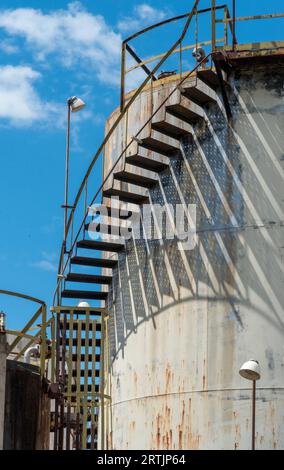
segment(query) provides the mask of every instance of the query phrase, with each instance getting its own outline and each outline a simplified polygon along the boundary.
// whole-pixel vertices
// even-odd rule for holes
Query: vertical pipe
[[[67,113],[67,121],[66,142],[66,150],[65,171],[65,189],[64,210],[64,245],[66,249],[67,226],[68,204],[68,196],[69,174],[69,166],[70,144],[70,125],[71,109],[70,104],[68,99],[67,104],[68,108]]]
[[[81,441],[80,437],[81,433],[81,415],[80,417],[81,411],[81,394],[80,390],[81,386],[81,379],[80,375],[81,371],[81,332],[82,324],[81,320],[78,320],[77,335],[77,352],[76,375],[76,406],[77,414],[76,445],[76,449],[79,450],[80,449]]]
[[[105,319],[105,368],[105,372],[106,376],[105,379],[106,385],[105,387],[108,397],[110,396],[109,383],[109,353],[108,332],[108,320],[109,316],[107,315]],[[110,449],[109,448],[109,408],[110,406],[109,397],[108,400],[106,408],[106,427],[105,431],[106,439],[106,450]]]
[[[55,381],[55,362],[56,348],[55,329],[55,319],[54,315],[52,315],[51,324],[51,382],[54,383]]]
[[[95,415],[94,417],[95,411],[95,407],[96,393],[95,389],[96,367],[96,320],[92,320],[92,350],[91,355],[92,353],[91,360],[92,373],[91,378],[92,379],[91,386],[91,398],[92,402],[91,407],[91,448],[92,450],[96,447],[94,446],[95,442]]]
[[[72,219],[71,217],[71,226],[70,241],[70,246],[74,245],[73,244],[74,228],[74,212],[72,212],[71,215]]]
[[[46,345],[46,306],[44,303],[41,308],[42,314],[41,339],[43,340],[41,341],[40,358],[40,369],[42,379],[44,377],[45,369],[45,365]]]
[[[236,14],[236,5],[235,0],[232,0],[233,4],[233,20],[232,25],[233,31],[232,46],[233,50],[235,50],[236,40],[235,30]]]
[[[255,450],[255,417],[256,399],[256,380],[253,380],[252,395],[252,450]]]
[[[182,41],[180,42],[179,55],[179,60],[180,76],[180,81],[182,78]],[[153,114],[153,109],[152,112]]]
[[[71,430],[70,423],[71,403],[72,399],[71,400],[72,386],[72,364],[73,342],[73,310],[70,311],[69,320],[69,326],[68,331],[69,329],[68,350],[68,366],[67,371],[68,369],[67,382],[67,411],[66,432],[66,450],[70,450],[70,434]]]
[[[225,45],[227,48],[228,44],[228,22],[225,20],[228,20],[229,17],[228,12],[228,8],[226,5],[224,8],[224,21],[225,19],[224,27],[224,31]]]
[[[104,450],[104,441],[105,443],[104,434],[104,429],[105,425],[104,420],[105,419],[104,414],[105,416],[104,409],[104,373],[105,375],[104,359],[105,349],[104,351],[105,332],[104,321],[105,321],[104,317],[104,313],[102,313],[101,316],[101,335],[100,356],[100,399],[101,421],[101,450]]]
[[[88,400],[88,364],[89,342],[89,311],[87,308],[86,312],[85,325],[85,338],[84,373],[84,385],[83,408],[83,422],[82,443],[82,448],[85,449],[87,448],[87,422]]]
[[[62,336],[61,359],[61,377],[62,391],[62,395],[60,399],[60,422],[59,431],[58,448],[59,450],[63,450],[64,446],[64,421],[65,415],[64,417],[65,407],[65,398],[64,394],[65,388],[65,367],[66,345],[66,324],[67,322],[66,313],[63,314]]]
[[[216,51],[215,50],[216,44],[216,1],[214,0],[212,0],[211,9],[211,21],[212,35],[211,42],[212,48],[212,52]]]
[[[56,317],[56,368],[55,372],[56,378],[56,383],[59,384],[59,377],[60,373],[59,369],[60,365],[60,314],[61,313],[57,312]],[[59,400],[61,399],[57,397],[55,400],[55,411],[54,438],[54,450],[58,450],[58,420]]]
[[[124,108],[125,96],[125,61],[126,49],[126,45],[123,41],[122,43],[121,54],[121,85],[120,104],[120,111],[122,112]]]
[[[88,179],[85,184],[84,202],[84,218],[87,214],[88,198]],[[83,238],[85,239],[85,235],[86,231],[85,226],[84,224],[83,234]]]

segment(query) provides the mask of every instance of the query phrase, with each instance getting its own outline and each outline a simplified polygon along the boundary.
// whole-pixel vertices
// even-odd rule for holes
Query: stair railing
[[[15,360],[22,360],[26,351],[32,346],[36,344],[40,344],[39,353],[40,373],[43,378],[45,374],[45,363],[47,352],[47,328],[51,322],[51,317],[47,322],[47,315],[45,302],[37,298],[16,292],[5,290],[0,290],[0,294],[2,294],[16,297],[40,304],[40,306],[32,317],[21,330],[12,330],[6,329],[5,332],[16,337],[8,346],[8,356],[13,354]],[[16,347],[24,337],[27,341],[24,346],[19,350],[15,351]],[[30,334],[29,331],[39,330],[34,334]]]
[[[135,100],[145,88],[148,83],[153,77],[157,71],[161,66],[173,52],[182,42],[187,32],[194,14],[196,14],[198,4],[200,0],[195,0],[192,10],[188,15],[187,21],[179,38],[174,43],[168,51],[164,54],[162,58],[145,79],[129,100],[119,115],[111,128],[107,133],[94,156],[92,161],[87,170],[74,201],[68,220],[66,228],[66,234],[63,241],[60,254],[57,284],[53,299],[53,304],[55,303],[55,299],[57,295],[57,305],[59,302],[59,289],[64,279],[64,273],[74,248],[76,242],[86,219],[88,212],[84,214],[83,221],[74,239],[70,249],[67,251],[66,247],[67,238],[70,228],[73,224],[75,211],[82,194],[85,189],[89,176],[102,151],[120,122],[132,104]],[[113,166],[97,192],[91,203],[96,199],[104,184],[112,172],[118,162],[132,142],[133,142],[133,139],[127,146],[121,154],[115,165]],[[65,264],[63,266],[65,253],[68,256]]]
[[[166,98],[157,108],[151,115],[135,135],[131,139],[129,142],[119,155],[117,159],[102,182],[91,201],[90,206],[94,203],[102,190],[104,186],[120,161],[125,154],[127,150],[133,142],[139,140],[139,135],[147,125],[151,122],[153,118],[169,99],[183,83],[187,79],[198,70],[203,63],[206,63],[211,56],[212,52],[203,58],[201,62],[196,65],[191,71],[184,75],[184,76],[172,90]],[[71,246],[67,254],[67,258],[64,264],[60,264],[60,269],[59,276],[56,288],[54,293],[53,300],[54,305],[56,298],[59,294],[59,289],[64,278],[64,274],[66,269],[68,265],[78,238],[85,224],[87,216],[89,215],[88,210],[84,215],[82,222],[79,228]],[[63,256],[63,247],[60,255]]]
[[[78,238],[84,226],[88,213],[88,207],[94,204],[102,189],[109,178],[129,147],[139,136],[142,131],[151,121],[154,116],[183,82],[208,60],[213,54],[215,46],[212,39],[203,44],[212,44],[211,52],[188,73],[182,79],[182,74],[180,69],[180,81],[174,89],[149,118],[136,134],[125,147],[107,174],[92,200],[88,206],[86,197],[88,180],[94,166],[111,137],[121,121],[127,114],[130,107],[136,99],[146,87],[148,83],[152,84],[155,77],[155,73],[160,69],[162,65],[172,54],[179,52],[181,58],[182,51],[195,46],[182,46],[183,41],[190,25],[193,17],[206,12],[211,12],[211,21],[214,22],[214,29],[217,22],[215,15],[216,10],[224,8],[224,19],[230,18],[228,7],[226,5],[216,6],[213,0],[211,7],[203,10],[197,10],[200,0],[196,0],[190,13],[161,22],[147,28],[131,36],[124,41],[123,54],[127,51],[128,42],[132,39],[160,25],[168,23],[177,19],[188,18],[181,34],[168,51],[163,54],[155,57],[161,59],[151,71],[147,71],[148,75],[142,83],[133,93],[129,94],[129,98],[119,115],[110,129],[105,136],[86,172],[72,206],[66,228],[66,235],[62,243],[59,261],[57,283],[53,298],[53,305],[55,305],[57,298],[57,306],[60,302],[60,291],[62,287],[62,283],[65,282],[64,274],[68,265]],[[75,212],[81,197],[85,190],[84,216],[75,237],[73,233]],[[71,228],[71,239],[70,248],[67,250],[67,238]],[[226,33],[224,38],[215,41],[228,43],[228,34]],[[123,81],[121,78],[121,92],[124,93],[124,74]],[[138,63],[144,69],[146,61]],[[224,31],[226,31],[227,23],[228,22],[224,21]],[[121,69],[126,73],[131,70],[125,71],[125,67]],[[231,28],[231,22],[228,23]],[[125,61],[125,57],[121,61]],[[67,255],[65,263],[65,255]]]

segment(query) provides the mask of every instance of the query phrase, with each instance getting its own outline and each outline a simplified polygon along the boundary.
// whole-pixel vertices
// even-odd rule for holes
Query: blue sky
[[[103,136],[105,119],[118,104],[119,90],[119,55],[121,40],[135,31],[170,16],[178,15],[189,11],[193,1],[180,0],[176,2],[161,0],[150,1],[108,0],[101,2],[90,0],[73,1],[57,0],[24,1],[2,0],[0,8],[0,142],[1,146],[0,215],[0,288],[22,292],[41,298],[50,305],[56,282],[56,270],[63,231],[61,203],[63,203],[66,111],[66,99],[75,94],[83,98],[87,104],[86,109],[72,117],[70,201],[74,197],[89,163]],[[282,39],[283,19],[265,22],[238,23],[236,30],[242,41]],[[166,51],[185,23],[178,23],[148,36],[148,41],[137,41],[132,45],[143,58]],[[36,307],[22,301],[0,296],[0,309],[7,311],[9,328],[21,328]],[[261,13],[280,12],[282,1],[261,2],[254,0],[238,0],[237,5],[237,16]],[[199,40],[209,40],[208,19],[204,18],[199,25]],[[129,87],[134,86],[142,75],[136,74],[130,78]],[[207,7],[211,2],[200,0],[201,8]],[[184,60],[184,67],[191,67],[190,58]],[[101,175],[97,172],[97,185],[101,180]],[[194,43],[194,32],[188,40]]]

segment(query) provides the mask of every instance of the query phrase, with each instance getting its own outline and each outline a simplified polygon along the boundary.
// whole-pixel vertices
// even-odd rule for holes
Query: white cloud
[[[106,23],[102,15],[93,15],[84,9],[80,2],[69,3],[67,10],[59,9],[46,14],[39,9],[27,8],[8,9],[0,11],[0,28],[4,29],[9,36],[23,38],[38,61],[45,61],[48,56],[52,54],[66,67],[91,66],[101,81],[113,84],[119,83],[119,73],[115,73],[114,68],[119,62],[121,36],[113,31]]]
[[[56,259],[56,254],[52,253],[48,253],[44,251],[40,254],[42,259],[36,262],[29,264],[33,267],[38,268],[45,271],[52,272],[56,272],[57,270],[57,266],[55,261]]]
[[[122,37],[109,26],[101,15],[93,15],[85,9],[80,2],[71,2],[66,9],[58,9],[52,10],[47,13],[40,9],[28,8],[4,9],[0,10],[0,27],[7,35],[2,44],[2,50],[9,54],[22,50],[24,45],[37,62],[36,66],[13,65],[0,66],[0,97],[1,101],[0,116],[1,121],[5,120],[14,125],[29,125],[36,122],[47,125],[65,126],[65,112],[64,105],[46,102],[41,98],[37,90],[37,85],[42,78],[38,70],[59,63],[64,67],[75,71],[83,77],[88,73],[96,75],[99,80],[105,83],[119,86],[120,78],[120,52]],[[165,12],[154,8],[146,3],[142,3],[134,8],[133,15],[123,19],[118,25],[121,31],[136,30],[147,24],[162,20],[165,16]],[[127,90],[135,87],[144,77],[144,73],[139,69],[130,74],[127,78]],[[79,116],[78,121],[91,118],[91,114],[86,111]]]
[[[132,16],[127,16],[121,20],[118,24],[118,28],[122,33],[129,32],[135,32],[141,29],[146,26],[163,20],[166,16],[166,12],[162,10],[157,9],[147,4],[144,3],[139,5],[135,6],[134,11]]]
[[[9,55],[14,54],[18,52],[19,52],[19,48],[11,41],[6,39],[0,42],[0,50],[5,53]]]
[[[32,266],[40,269],[46,271],[51,272],[55,272],[57,271],[57,267],[56,267],[55,263],[52,262],[47,260],[40,260],[40,261],[33,263]]]
[[[0,119],[4,119],[16,125],[31,124],[35,121],[44,120],[56,115],[57,118],[61,112],[57,105],[50,103],[43,102],[39,96],[33,84],[41,77],[40,73],[27,66],[17,66],[7,65],[5,66],[0,66]]]

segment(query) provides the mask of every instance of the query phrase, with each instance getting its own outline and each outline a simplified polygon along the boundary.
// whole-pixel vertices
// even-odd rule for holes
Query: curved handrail
[[[124,40],[123,43],[126,43],[143,34],[151,30],[164,25],[178,20],[183,19],[190,15],[192,13],[187,13],[181,15],[170,18],[157,23],[143,29],[135,33]],[[202,14],[208,12],[212,10],[212,7],[209,7],[204,9],[196,11],[196,14]],[[215,10],[226,8],[227,5],[223,4],[225,5],[221,5],[215,6]]]
[[[40,306],[22,330],[12,332],[12,330],[6,331],[16,335],[15,339],[12,342],[9,346],[9,354],[12,352],[24,336],[28,339],[27,332],[41,314],[41,320],[40,329],[38,333],[32,337],[30,337],[27,343],[21,351],[17,353],[16,360],[22,355],[33,342],[41,336],[40,363],[41,378],[43,377],[45,372],[45,355],[47,346],[46,343],[46,330],[51,320],[47,321],[46,314],[46,303],[40,299],[24,294],[13,291],[0,289],[0,294],[3,294],[20,298],[30,301],[35,302],[40,304]]]
[[[68,220],[66,227],[66,234],[63,241],[60,254],[58,271],[58,275],[62,274],[62,263],[66,248],[66,241],[73,218],[74,214],[83,191],[88,180],[88,178],[93,168],[103,149],[118,125],[132,104],[156,72],[176,48],[183,40],[193,17],[197,9],[200,0],[195,0],[192,10],[188,15],[188,18],[180,36],[174,43],[172,46],[138,88],[134,94],[127,103],[104,138],[93,158],[93,159],[86,172],[74,201]]]
[[[0,294],[4,294],[21,298],[38,303],[42,305],[45,305],[45,302],[37,298],[16,292],[7,290],[0,290]]]

